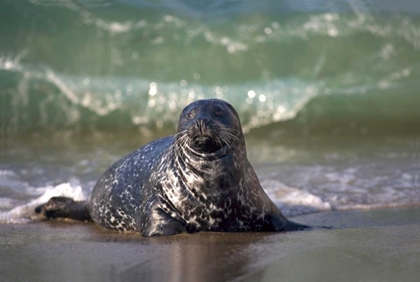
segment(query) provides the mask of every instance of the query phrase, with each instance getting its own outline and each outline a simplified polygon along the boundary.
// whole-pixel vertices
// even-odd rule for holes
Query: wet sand
[[[45,222],[17,225],[0,225],[0,281],[201,281],[418,281],[420,274],[420,207],[373,210],[365,211],[361,210],[326,212],[297,217],[293,220],[312,225],[328,225],[335,228],[286,233],[202,233],[159,238],[143,238],[137,234],[122,234],[102,229],[90,223],[54,222]]]

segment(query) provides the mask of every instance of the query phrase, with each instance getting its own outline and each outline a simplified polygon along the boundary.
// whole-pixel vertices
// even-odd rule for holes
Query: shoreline
[[[44,222],[10,225],[0,224],[0,250],[2,257],[0,264],[1,281],[206,281],[323,281],[417,281],[420,274],[420,252],[418,236],[420,232],[420,206],[415,207],[363,210],[329,211],[295,217],[290,219],[298,222],[315,226],[332,226],[333,230],[317,228],[308,231],[281,233],[219,233],[205,232],[157,238],[143,238],[137,233],[121,233],[105,230],[91,223],[61,222]]]

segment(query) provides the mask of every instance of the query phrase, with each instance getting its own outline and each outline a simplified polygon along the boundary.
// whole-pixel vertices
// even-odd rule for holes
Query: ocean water
[[[86,0],[4,0],[0,5],[0,222],[21,222],[32,216],[32,208],[50,195],[69,195],[79,199],[86,197],[103,171],[116,160],[155,138],[174,133],[180,110],[195,99],[215,97],[230,101],[239,112],[247,141],[248,154],[266,191],[288,216],[324,210],[366,208],[420,204],[420,7],[417,1],[338,1],[164,1],[121,0],[117,1]]]

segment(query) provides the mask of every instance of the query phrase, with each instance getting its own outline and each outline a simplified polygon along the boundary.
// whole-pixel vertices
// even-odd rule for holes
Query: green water
[[[174,3],[163,1],[17,1],[8,0],[0,2],[0,67],[1,137],[41,134],[54,135],[82,135],[100,132],[117,132],[124,133],[136,130],[160,131],[164,128],[173,128],[180,111],[189,102],[199,98],[216,97],[227,99],[237,108],[246,131],[266,125],[283,128],[284,121],[293,121],[286,131],[313,132],[348,131],[355,133],[374,131],[384,123],[390,124],[384,130],[390,132],[395,129],[409,131],[418,130],[420,117],[418,92],[419,84],[420,11],[415,1],[400,1],[398,5],[380,1],[263,1],[258,5],[252,1],[217,1],[213,3],[186,1]]]

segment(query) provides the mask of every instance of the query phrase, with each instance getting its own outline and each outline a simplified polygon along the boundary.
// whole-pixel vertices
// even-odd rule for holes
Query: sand
[[[0,225],[0,281],[149,281],[420,281],[420,207],[326,212],[297,217],[293,220],[312,225],[330,225],[333,229],[316,229],[309,231],[282,233],[210,233],[186,234],[169,237],[155,238],[145,238],[133,233],[125,234],[104,230],[91,223],[56,222],[41,222],[17,225]]]

